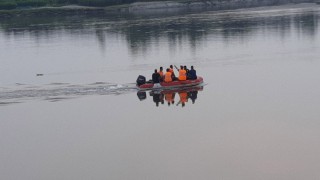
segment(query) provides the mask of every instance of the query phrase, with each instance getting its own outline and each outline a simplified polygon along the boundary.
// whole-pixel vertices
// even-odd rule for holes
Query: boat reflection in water
[[[184,107],[188,102],[192,102],[192,104],[194,104],[198,96],[198,92],[203,90],[203,86],[192,86],[194,87],[177,88],[173,89],[159,90],[153,90],[149,91],[149,94],[152,98],[157,107],[160,105],[174,106],[173,105]],[[147,92],[145,91],[139,91],[138,90],[137,95],[140,101],[147,99]]]

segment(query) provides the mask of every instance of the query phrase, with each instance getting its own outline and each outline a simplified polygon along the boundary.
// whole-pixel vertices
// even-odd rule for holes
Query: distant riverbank
[[[89,14],[114,13],[118,12],[125,13],[144,13],[161,11],[176,10],[208,9],[217,10],[233,9],[254,7],[265,6],[280,5],[294,3],[314,3],[318,0],[206,0],[202,1],[192,0],[181,0],[179,1],[154,1],[136,2],[112,5],[100,4],[100,6],[96,6],[99,4],[89,4],[83,5],[73,4],[67,5],[69,4],[53,4],[56,6],[51,6],[51,4],[36,4],[35,2],[33,6],[27,6],[19,7],[14,9],[6,10],[0,10],[0,17],[24,16],[45,15],[57,15],[80,14]],[[28,0],[30,1],[37,2],[37,0]],[[105,0],[100,0],[98,1],[102,2]],[[2,2],[7,0],[0,0]],[[19,1],[24,1],[22,0],[16,0]],[[73,1],[67,1],[70,2],[75,2]],[[58,0],[61,2],[62,0]]]

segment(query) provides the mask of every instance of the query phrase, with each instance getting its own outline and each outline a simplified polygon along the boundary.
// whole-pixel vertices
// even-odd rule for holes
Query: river
[[[320,28],[320,6],[315,4],[293,4],[280,6],[218,11],[150,13],[142,14],[84,15],[44,17],[19,17],[0,20],[0,179],[27,180],[112,179],[227,179],[294,180],[319,178],[320,159],[318,155],[320,151]],[[138,92],[133,83],[140,74],[150,78],[154,68],[167,67],[171,64],[193,66],[204,79],[204,86],[172,92]],[[182,104],[180,97],[184,92],[189,100]]]

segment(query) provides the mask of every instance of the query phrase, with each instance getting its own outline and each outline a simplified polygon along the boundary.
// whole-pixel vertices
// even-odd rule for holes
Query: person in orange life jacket
[[[179,93],[180,100],[177,105],[180,103],[182,104],[182,107],[184,107],[186,102],[188,102],[188,96],[187,92],[183,91],[177,93]]]
[[[171,92],[173,93],[166,93],[164,94],[165,98],[166,102],[167,101],[169,107],[171,105],[169,104],[174,104],[175,92]]]
[[[190,80],[194,80],[197,79],[196,70],[195,71],[193,66],[191,66],[191,70],[189,70],[188,77]]]
[[[165,71],[167,71],[164,76],[164,82],[172,82],[172,73],[171,73],[169,68],[167,68],[167,70]]]
[[[182,67],[184,66],[180,66],[179,74],[179,78],[177,78],[181,81],[185,81],[187,78],[186,79],[187,75],[186,77],[186,70]]]
[[[163,66],[162,68],[161,66],[158,72],[160,75],[160,82],[162,82],[164,78]]]

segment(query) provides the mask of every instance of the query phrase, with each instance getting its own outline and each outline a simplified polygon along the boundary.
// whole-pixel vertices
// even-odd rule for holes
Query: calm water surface
[[[320,29],[320,6],[313,4],[302,4],[226,11],[186,12],[173,12],[161,14],[142,14],[128,15],[15,18],[0,20],[0,179],[56,180],[83,179],[225,179],[230,180],[249,179],[282,180],[319,179],[320,153]],[[133,84],[139,74],[151,77],[154,68],[171,65],[194,65],[199,75],[204,76],[205,86],[196,88],[170,92],[154,92],[138,93]],[[189,100],[184,106],[179,101],[181,93],[187,93]],[[167,100],[171,93],[175,95],[169,107]]]

